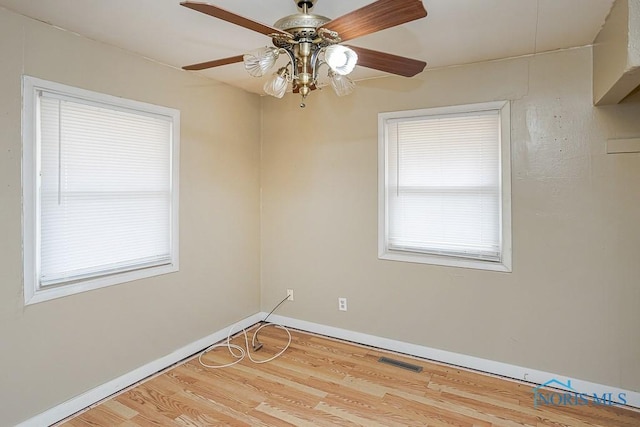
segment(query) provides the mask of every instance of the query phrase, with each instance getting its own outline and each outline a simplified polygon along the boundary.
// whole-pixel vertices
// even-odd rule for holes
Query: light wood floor
[[[120,394],[60,424],[67,427],[106,426],[112,427],[149,426],[337,426],[346,425],[379,426],[569,426],[640,427],[640,413],[625,408],[598,406],[562,407],[540,406],[534,409],[532,386],[477,373],[296,331],[292,331],[293,339],[291,347],[279,358],[267,364],[254,364],[247,360],[230,368],[213,370],[201,367],[196,358],[175,367]],[[286,332],[268,326],[259,333],[264,347],[254,358],[266,358],[286,342]],[[422,366],[424,370],[418,373],[379,363],[380,355]],[[231,361],[225,348],[205,355],[205,362],[212,364]],[[242,343],[238,336],[233,342]]]

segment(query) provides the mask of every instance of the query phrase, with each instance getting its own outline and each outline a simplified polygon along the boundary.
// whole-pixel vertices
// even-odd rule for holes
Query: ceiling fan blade
[[[376,32],[388,28],[392,27],[427,16],[427,12],[421,0],[379,0],[375,2],[330,21],[321,27],[328,30],[335,31],[339,34],[340,38],[344,41]]]
[[[215,67],[235,63],[243,61],[243,55],[239,55],[231,57],[195,64],[182,67],[185,70],[196,71]]]
[[[357,65],[382,71],[406,77],[412,77],[424,70],[426,62],[404,57],[359,47],[348,46],[357,53],[358,57]]]
[[[245,28],[267,35],[275,33],[282,33],[287,35],[289,34],[280,30],[239,15],[233,13],[224,9],[205,3],[186,1],[179,3],[183,6],[220,19]]]

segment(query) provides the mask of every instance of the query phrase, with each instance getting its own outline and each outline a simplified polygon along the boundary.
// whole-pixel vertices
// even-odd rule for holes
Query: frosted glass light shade
[[[286,91],[288,83],[287,79],[280,73],[276,73],[265,83],[263,88],[266,93],[277,98],[282,98]]]
[[[334,72],[341,75],[346,75],[352,72],[357,62],[358,58],[357,53],[351,49],[342,45],[335,44],[327,47],[325,51],[325,60],[327,64],[331,69]]]
[[[278,49],[274,47],[265,47],[244,55],[243,58],[245,70],[253,77],[262,77],[275,63],[278,57],[279,53]]]
[[[347,76],[335,73],[331,73],[329,74],[331,85],[337,96],[343,96],[348,95],[352,93],[355,87],[355,83]]]

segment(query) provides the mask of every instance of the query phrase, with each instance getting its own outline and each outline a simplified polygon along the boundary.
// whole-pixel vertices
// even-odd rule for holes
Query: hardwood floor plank
[[[286,378],[282,373],[279,375],[268,372],[265,364],[261,364],[258,368],[243,366],[245,365],[238,365],[236,369],[249,373],[253,373],[257,377],[265,378],[270,381],[277,382],[305,394],[321,398],[326,397],[326,392],[321,391],[308,386],[304,383],[308,378],[306,375],[304,379],[298,379],[294,380]]]
[[[512,419],[506,418],[501,415],[496,416],[491,414],[487,414],[481,411],[480,408],[470,407],[450,402],[443,395],[435,396],[420,396],[413,394],[399,391],[385,396],[384,400],[390,399],[394,396],[401,397],[410,401],[420,404],[422,408],[430,413],[437,414],[453,414],[462,415],[469,418],[476,418],[485,422],[489,422],[492,426],[507,427],[517,427],[523,425],[532,425],[527,423],[526,420],[516,418]]]
[[[129,419],[118,425],[116,426],[119,427],[137,427],[141,424],[136,423],[131,419]]]
[[[304,427],[314,427],[313,421],[302,419],[290,413],[290,412],[275,406],[273,406],[266,402],[262,402],[255,410],[259,412],[262,412],[273,417],[274,418],[279,420],[287,425],[299,426]]]
[[[384,396],[384,402],[405,413],[414,421],[413,425],[448,425],[482,427],[489,427],[494,425],[490,422],[482,419],[448,411],[433,407],[431,407],[426,411],[424,405],[417,404],[413,401],[391,394]]]
[[[266,364],[255,364],[246,359],[230,368],[211,369],[201,366],[195,357],[59,424],[66,427],[125,427],[178,426],[185,427],[226,425],[259,427],[272,426],[378,426],[561,427],[640,427],[640,412],[629,408],[591,404],[583,406],[534,406],[532,385],[429,361],[293,330],[291,347],[280,357]],[[269,327],[261,330],[258,337],[264,348],[251,356],[263,360],[278,352],[287,341],[286,331]],[[234,359],[224,347],[203,356],[208,363],[226,363]],[[383,356],[420,366],[424,369],[419,373],[378,362]],[[236,336],[232,342],[244,345],[244,336]]]
[[[89,423],[84,417],[76,417],[65,424],[66,426],[71,427],[94,427],[94,425],[90,424]]]
[[[317,409],[332,415],[336,418],[343,420],[345,425],[348,422],[360,426],[380,427],[393,426],[403,427],[404,426],[386,419],[381,423],[369,417],[366,417],[362,414],[354,412],[339,406],[332,405],[327,402],[322,402],[318,405]]]
[[[169,420],[165,418],[161,417],[157,417],[149,418],[144,415],[140,414],[130,420],[126,421],[132,423],[131,426],[144,427],[175,426],[179,426],[179,424],[173,420]],[[99,427],[106,426],[106,424],[104,424]]]
[[[106,407],[96,407],[90,411],[85,415],[83,419],[89,424],[93,426],[100,425],[118,425],[124,423],[127,419],[122,417],[115,413],[111,411]]]
[[[152,399],[147,398],[148,393],[144,390],[143,385],[139,386],[120,395],[114,398],[120,403],[130,408],[139,414],[131,420],[144,420],[145,424],[140,425],[162,425],[173,426],[177,425],[173,419],[172,413],[165,410],[162,406],[158,406]],[[93,409],[86,412],[85,414],[90,414]]]
[[[266,427],[270,425],[264,423],[260,420],[250,415],[249,411],[245,412],[215,401],[206,398],[189,391],[185,391],[185,394],[188,394],[191,399],[199,401],[208,406],[212,409],[234,420],[238,420],[238,424],[245,423],[253,427]]]
[[[122,404],[115,400],[108,400],[101,404],[105,409],[121,417],[126,420],[135,417],[138,413],[130,408]]]

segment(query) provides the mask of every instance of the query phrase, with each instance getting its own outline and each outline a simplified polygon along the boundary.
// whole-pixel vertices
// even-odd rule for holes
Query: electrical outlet
[[[287,300],[292,301],[294,301],[294,293],[293,289],[287,289]]]
[[[338,309],[341,311],[347,311],[347,298],[338,297]]]

